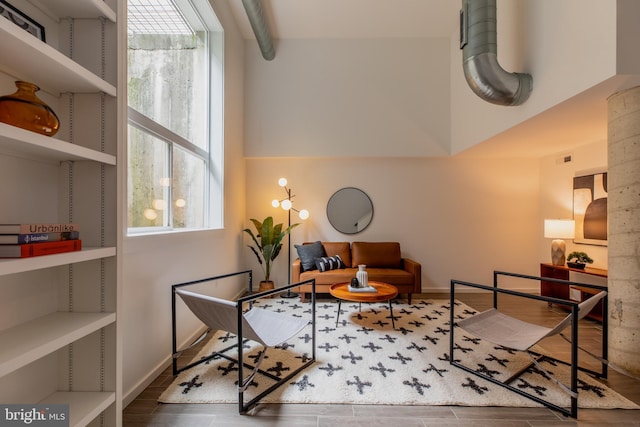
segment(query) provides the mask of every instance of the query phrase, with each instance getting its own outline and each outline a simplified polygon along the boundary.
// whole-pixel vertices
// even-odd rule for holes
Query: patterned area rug
[[[317,302],[317,322],[316,363],[261,401],[275,403],[336,403],[359,404],[439,405],[535,407],[537,403],[465,372],[449,364],[449,300],[418,300],[410,304],[395,301],[393,308],[396,330],[392,329],[388,304],[369,304],[343,303],[338,325],[336,326],[337,302]],[[222,358],[217,358],[179,374],[168,389],[160,396],[159,401],[165,403],[237,403],[237,364]],[[466,366],[489,372],[496,377],[506,377],[528,363],[529,358],[465,335],[461,330],[456,335],[456,358],[462,359]],[[280,348],[268,350],[261,368],[278,376],[283,375],[305,361],[311,353],[311,327],[307,328]],[[579,407],[584,408],[616,408],[639,409],[637,405],[582,372],[580,378]],[[514,383],[564,407],[569,406],[569,397],[536,369],[531,368]],[[309,317],[310,304],[288,299],[261,300],[261,307]],[[219,330],[194,360],[198,360],[235,342],[235,336]],[[274,382],[258,373],[245,394],[245,402]],[[245,343],[245,361],[251,362],[256,359],[262,347],[251,341]],[[559,378],[566,379],[569,371],[565,366],[546,363],[545,368]],[[475,312],[461,303],[454,311],[463,318]],[[236,357],[235,350],[228,355]]]

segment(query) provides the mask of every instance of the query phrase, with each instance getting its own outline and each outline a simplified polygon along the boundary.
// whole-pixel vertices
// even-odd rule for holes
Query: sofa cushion
[[[369,268],[402,268],[400,245],[398,242],[353,242],[351,246],[352,250],[352,267],[356,267],[361,264],[365,265]]]
[[[316,258],[315,264],[319,272],[322,272],[339,269],[344,269],[345,265],[340,256],[336,255],[332,257],[326,257]]]
[[[315,279],[316,281],[316,285],[330,285],[338,283],[345,283],[350,282],[351,278],[356,277],[357,268],[348,268],[344,269],[331,270],[321,273],[317,270],[304,272],[300,274],[300,281]]]
[[[339,255],[342,260],[347,267],[351,266],[352,260],[350,244],[349,242],[322,242],[326,256],[332,256]]]
[[[320,240],[312,243],[306,243],[302,245],[294,245],[296,249],[301,262],[302,270],[303,271],[313,270],[317,268],[315,263],[316,259],[325,256],[324,248]]]
[[[369,282],[376,281],[387,283],[396,286],[401,286],[406,285],[413,286],[415,280],[414,275],[402,269],[382,268],[367,268]]]

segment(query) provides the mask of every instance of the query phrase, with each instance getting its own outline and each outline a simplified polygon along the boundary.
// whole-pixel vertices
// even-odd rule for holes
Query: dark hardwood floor
[[[554,411],[544,408],[465,407],[459,406],[410,406],[352,405],[260,404],[247,415],[238,415],[236,404],[159,404],[156,399],[173,380],[169,367],[123,411],[123,426],[266,426],[293,427],[364,426],[368,427],[385,426],[488,426],[492,427],[547,426],[640,426],[640,410],[600,410],[580,409],[578,420],[567,418]],[[534,322],[551,325],[566,314],[564,310],[541,303],[506,297],[500,301],[501,309],[515,315],[522,315]],[[640,404],[640,381],[621,374],[610,368],[606,385],[636,403]],[[596,353],[600,350],[602,328],[600,323],[587,319],[580,324],[580,345]],[[457,294],[457,298],[478,310],[488,307],[491,298],[485,294]],[[544,341],[543,347],[555,357],[565,358],[567,345],[561,338],[555,337]],[[448,295],[438,294],[424,294],[413,298],[448,299]],[[198,349],[193,349],[181,356],[186,360],[191,360]],[[581,364],[586,363],[591,357],[580,355]],[[598,362],[590,362],[596,367]]]

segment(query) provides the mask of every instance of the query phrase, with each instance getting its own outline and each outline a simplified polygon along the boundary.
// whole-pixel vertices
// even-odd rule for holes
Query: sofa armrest
[[[411,259],[407,258],[403,258],[402,261],[403,270],[413,274],[414,278],[414,292],[419,293],[422,291],[421,284],[421,264]]]
[[[301,266],[301,262],[299,258],[296,258],[292,263],[292,283],[296,283],[300,281],[300,274],[302,269]]]

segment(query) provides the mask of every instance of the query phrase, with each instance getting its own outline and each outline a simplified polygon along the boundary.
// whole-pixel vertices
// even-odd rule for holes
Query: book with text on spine
[[[23,234],[0,234],[0,244],[22,244],[33,243],[48,242],[79,239],[79,231],[71,231],[69,232],[45,233]]]
[[[0,224],[0,234],[24,234],[47,233],[62,232],[79,231],[79,228],[77,224],[63,223],[33,223],[29,224]]]
[[[46,255],[69,252],[78,251],[82,249],[81,240],[78,239],[74,240],[67,240],[51,242],[9,245],[0,245],[0,258],[25,258]]]

